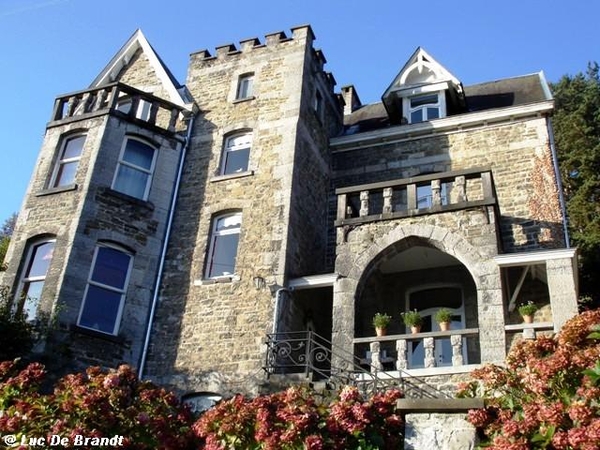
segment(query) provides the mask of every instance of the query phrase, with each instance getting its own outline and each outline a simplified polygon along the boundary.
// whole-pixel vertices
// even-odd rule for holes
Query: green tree
[[[0,270],[5,270],[6,268],[4,260],[13,231],[16,223],[17,215],[15,212],[10,217],[6,219],[4,223],[0,229]]]
[[[574,76],[565,75],[558,82],[551,85],[555,101],[555,112],[553,121],[559,164],[562,176],[569,220],[569,227],[572,243],[581,250],[581,293],[594,299],[596,303],[600,303],[600,278],[595,275],[600,264],[600,78],[598,63],[590,63],[585,74],[581,73]]]

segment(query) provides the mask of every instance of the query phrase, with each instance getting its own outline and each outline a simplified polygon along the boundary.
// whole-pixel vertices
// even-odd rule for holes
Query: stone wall
[[[315,127],[315,114],[311,109],[314,87],[308,85],[309,75],[320,68],[312,47],[313,36],[309,26],[293,29],[291,39],[280,33],[268,34],[265,45],[254,39],[243,41],[239,50],[230,45],[217,48],[215,57],[204,50],[191,55],[187,86],[201,110],[195,121],[184,172],[159,308],[157,312],[147,373],[163,383],[198,391],[210,389],[221,393],[243,391],[256,392],[263,376],[264,337],[272,329],[275,299],[273,293],[287,282],[288,277],[306,270],[324,258],[326,216],[321,212],[328,199],[326,195],[328,163],[323,148],[325,127]],[[212,220],[216,214],[234,210],[242,213],[242,221],[234,276],[217,280],[205,279],[205,264]],[[229,134],[238,130],[251,131],[253,135],[248,170],[242,174],[219,175],[224,141]],[[254,73],[253,97],[241,100],[235,100],[239,75]],[[334,101],[332,89],[322,90],[326,106],[324,120],[332,114]],[[296,323],[291,310],[281,312],[287,323]],[[255,279],[263,279],[268,287],[256,288]]]

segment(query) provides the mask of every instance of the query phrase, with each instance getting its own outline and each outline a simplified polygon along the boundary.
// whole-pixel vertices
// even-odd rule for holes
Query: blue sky
[[[254,0],[250,2],[223,0],[212,2],[197,0],[164,1],[146,0],[0,0],[0,151],[3,157],[0,166],[0,222],[19,209],[32,172],[55,97],[61,94],[86,88],[115,53],[137,28],[141,28],[150,42],[180,82],[184,83],[188,58],[191,52],[254,37],[262,39],[267,32],[288,31],[295,25],[311,24],[317,38],[315,45],[322,49],[327,60],[326,69],[334,74],[339,87],[354,83],[363,103],[376,102],[414,50],[420,45],[466,85],[545,70],[548,81],[556,81],[563,75],[584,71],[589,61],[598,61],[600,2],[585,0],[505,0],[499,3],[476,0],[460,1],[344,0]]]

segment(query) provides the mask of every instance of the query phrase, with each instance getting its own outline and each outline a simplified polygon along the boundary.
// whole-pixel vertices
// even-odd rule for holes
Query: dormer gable
[[[185,107],[191,103],[188,97],[185,87],[181,86],[151,46],[139,28],[133,34],[92,82],[89,88],[94,88],[117,81],[123,82],[136,88],[162,98],[180,106]]]
[[[392,124],[408,124],[432,120],[465,111],[465,103],[464,94],[461,82],[419,46],[381,97]]]

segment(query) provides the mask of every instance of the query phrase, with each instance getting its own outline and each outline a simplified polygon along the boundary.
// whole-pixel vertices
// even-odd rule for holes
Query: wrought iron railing
[[[328,387],[335,390],[347,385],[355,386],[364,394],[369,395],[392,388],[397,388],[404,391],[405,396],[415,398],[450,398],[450,396],[430,385],[422,378],[413,376],[402,370],[391,373],[372,366],[365,367],[364,360],[349,352],[335,346],[327,339],[311,331],[285,332],[268,334],[266,342],[267,350],[264,368],[268,375],[304,374],[307,380],[312,382],[325,381]]]

